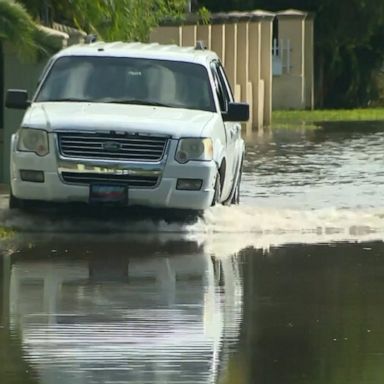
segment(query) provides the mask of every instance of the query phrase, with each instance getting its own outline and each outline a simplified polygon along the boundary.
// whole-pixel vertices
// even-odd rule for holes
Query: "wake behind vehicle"
[[[185,48],[169,45],[130,43],[95,43],[68,47],[57,54],[48,62],[32,100],[28,102],[28,93],[22,90],[7,90],[6,107],[27,109],[20,128],[11,139],[11,185],[10,208],[22,208],[34,201],[101,203],[195,210],[203,210],[217,203],[238,203],[244,147],[240,122],[249,120],[249,105],[235,102],[223,67],[214,52],[193,47]]]

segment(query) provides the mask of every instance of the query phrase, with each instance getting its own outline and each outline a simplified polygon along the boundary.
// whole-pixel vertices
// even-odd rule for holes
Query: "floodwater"
[[[247,137],[247,156],[242,187],[242,204],[237,207],[215,207],[195,222],[174,223],[146,218],[132,220],[14,213],[6,210],[6,198],[0,199],[0,221],[4,226],[18,230],[14,236],[0,243],[0,384],[32,383],[37,384],[162,383],[275,384],[379,384],[384,380],[384,142],[384,123],[331,125],[311,130],[277,130]]]

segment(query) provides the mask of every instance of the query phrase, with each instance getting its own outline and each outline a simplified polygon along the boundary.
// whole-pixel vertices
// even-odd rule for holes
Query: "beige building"
[[[251,105],[251,120],[247,128],[260,128],[271,123],[272,97],[272,25],[274,17],[273,13],[262,11],[255,11],[251,12],[244,12],[220,13],[212,15],[210,25],[199,25],[195,20],[191,19],[183,25],[164,25],[154,30],[151,36],[151,41],[166,44],[175,44],[183,46],[194,46],[198,40],[203,40],[208,49],[215,51],[218,55],[225,68],[236,99],[240,101],[247,102]]]
[[[274,13],[258,10],[251,12],[237,12],[212,14],[209,25],[200,25],[196,19],[191,18],[180,25],[171,24],[162,26],[154,30],[151,36],[151,41],[166,44],[175,44],[183,46],[193,46],[200,40],[204,41],[207,47],[217,53],[226,69],[236,100],[246,102],[251,105],[251,119],[247,129],[258,129],[271,124],[272,109],[312,109],[314,104],[313,55],[313,17],[307,13],[294,10],[290,10]]]
[[[273,109],[313,109],[314,105],[314,52],[313,29],[313,16],[307,13],[295,10],[288,10],[277,13],[274,23],[274,33],[272,45],[273,69]]]

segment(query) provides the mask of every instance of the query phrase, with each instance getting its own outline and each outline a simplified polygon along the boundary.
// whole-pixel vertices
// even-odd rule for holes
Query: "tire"
[[[231,200],[231,204],[234,205],[239,205],[240,203],[240,184],[238,181],[237,184],[235,188],[234,193]]]
[[[16,209],[23,210],[28,210],[28,207],[29,209],[31,205],[30,201],[22,199],[20,199],[16,197],[10,191],[9,204],[9,209],[12,210]]]
[[[214,206],[220,204],[221,192],[221,177],[219,172],[217,172],[215,183],[215,191],[213,199],[211,206]]]
[[[240,203],[240,189],[242,174],[243,159],[242,159],[240,164],[239,173],[237,177],[236,184],[232,186],[232,190],[230,195],[228,198],[223,204],[227,206],[234,205],[239,205]]]
[[[22,208],[22,201],[14,196],[12,193],[13,192],[10,192],[9,201],[9,210],[18,209]]]
[[[241,162],[238,179],[236,184],[234,192],[231,200],[231,204],[235,205],[239,205],[240,203],[240,189],[242,174],[242,164]]]

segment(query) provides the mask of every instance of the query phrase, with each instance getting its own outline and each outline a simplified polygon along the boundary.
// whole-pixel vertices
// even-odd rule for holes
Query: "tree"
[[[39,29],[30,16],[21,5],[0,0],[0,43],[9,42],[15,47],[20,55],[34,57],[36,54],[49,53],[59,48],[59,44],[57,40],[49,36]]]
[[[366,105],[377,96],[377,88],[372,76],[384,63],[384,0],[378,0],[239,0],[200,0],[201,4],[207,6],[212,12],[236,10],[265,9],[275,11],[290,8],[294,8],[315,13],[315,44],[316,58],[315,62],[316,70],[317,86],[320,96],[319,104],[328,107],[350,107],[360,105]]]
[[[75,0],[46,0],[45,5],[39,0],[20,0],[34,17],[44,21],[45,15],[50,14],[53,20],[81,29],[89,33],[93,33],[105,40],[147,41],[152,28],[158,25],[161,20],[165,18],[181,18],[186,8],[186,0]]]

